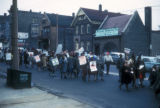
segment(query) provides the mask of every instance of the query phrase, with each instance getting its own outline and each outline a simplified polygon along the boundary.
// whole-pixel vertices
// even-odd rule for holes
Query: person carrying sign
[[[111,62],[113,62],[112,56],[111,56],[109,52],[108,51],[104,57],[104,61],[106,65],[107,70],[107,74],[108,76],[109,72]]]

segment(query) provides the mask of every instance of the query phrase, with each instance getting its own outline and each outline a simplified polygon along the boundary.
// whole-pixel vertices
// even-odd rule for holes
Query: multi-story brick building
[[[99,27],[100,25],[103,21],[106,16],[110,17],[122,15],[119,13],[115,13],[109,12],[106,10],[103,11],[102,9],[102,5],[99,5],[99,9],[97,10],[84,8],[80,8],[77,13],[76,17],[73,19],[72,26],[74,29],[74,48],[75,50],[81,48],[79,47],[84,47],[85,51],[93,51],[93,41],[95,33],[95,32]]]
[[[54,14],[49,14],[45,13],[43,18],[42,25],[43,26],[42,35],[40,39],[40,47],[42,47],[42,49],[45,45],[47,47],[45,48],[51,50],[55,51],[57,47],[58,44],[62,44],[63,48],[63,50],[69,50],[69,51],[73,50],[73,30],[70,26],[74,16],[70,16]]]
[[[0,43],[2,43],[3,47],[9,47],[9,43],[10,33],[11,32],[10,27],[10,18],[5,12],[5,14],[0,16]]]

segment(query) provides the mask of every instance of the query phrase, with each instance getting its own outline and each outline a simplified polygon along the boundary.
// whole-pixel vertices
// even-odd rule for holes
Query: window
[[[37,37],[39,35],[40,31],[39,25],[37,24],[32,24],[31,27],[31,31],[32,37]]]
[[[81,42],[81,47],[84,47],[84,42]]]
[[[79,48],[78,38],[77,40],[76,38],[75,45],[75,50],[78,50]]]
[[[84,25],[81,25],[81,34],[84,34]]]
[[[76,35],[78,35],[78,26],[76,26]]]
[[[32,23],[37,23],[38,21],[38,19],[37,18],[33,18],[32,21]]]
[[[89,51],[90,47],[90,42],[87,42],[86,50]]]
[[[87,34],[90,34],[91,30],[90,24],[87,24]]]

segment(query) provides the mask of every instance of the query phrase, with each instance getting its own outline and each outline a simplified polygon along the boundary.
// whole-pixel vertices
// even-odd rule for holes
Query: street
[[[125,86],[122,86],[122,90],[119,89],[118,74],[118,72],[115,66],[111,66],[110,73],[111,71],[110,75],[105,75],[104,77],[104,81],[99,80],[95,82],[92,77],[89,82],[83,82],[79,76],[79,79],[60,79],[60,74],[56,72],[56,77],[53,77],[49,76],[49,72],[47,71],[37,71],[35,67],[34,69],[28,68],[22,68],[26,70],[24,71],[28,71],[32,72],[32,82],[38,87],[45,90],[49,90],[49,92],[52,92],[60,96],[64,96],[72,98],[82,102],[90,104],[96,107],[97,108],[158,108],[158,101],[155,97],[153,91],[149,86],[149,83],[146,79],[144,82],[145,87],[143,88],[133,89],[130,84],[129,88],[129,92],[127,92]]]

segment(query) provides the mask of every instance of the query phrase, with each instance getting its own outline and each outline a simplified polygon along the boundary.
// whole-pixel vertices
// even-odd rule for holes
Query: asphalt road
[[[110,75],[105,75],[104,77],[104,81],[99,80],[95,82],[92,77],[90,82],[83,82],[79,76],[79,79],[60,79],[60,74],[58,73],[57,72],[56,77],[53,77],[49,76],[49,72],[47,71],[38,71],[37,68],[32,69],[30,68],[21,68],[25,71],[33,72],[32,73],[32,82],[38,86],[42,88],[44,88],[50,91],[51,92],[59,94],[57,95],[65,96],[78,100],[82,102],[90,104],[96,107],[97,108],[158,108],[160,101],[156,99],[154,95],[153,90],[149,88],[149,83],[146,79],[144,82],[145,86],[144,88],[133,89],[130,84],[129,91],[128,93],[123,85],[122,90],[119,89],[118,74],[118,72],[115,66],[111,66],[110,73],[111,71]],[[3,67],[6,65],[2,64],[5,65],[1,67]]]
[[[119,89],[118,74],[118,72],[115,66],[111,66],[110,72],[111,71],[110,75],[105,75],[104,77],[104,81],[102,81],[98,80],[97,82],[93,81],[93,77],[90,82],[83,82],[80,77],[77,81],[77,79],[62,79],[61,81],[59,74],[54,78],[49,76],[49,73],[46,71],[33,71],[33,82],[37,84],[38,85],[53,91],[58,92],[63,95],[69,97],[79,100],[83,102],[91,104],[98,108],[158,108],[158,102],[155,98],[153,91],[149,87],[149,82],[147,81],[144,82],[145,86],[144,88],[134,89],[130,86],[130,90],[128,93],[123,85],[122,90]]]

